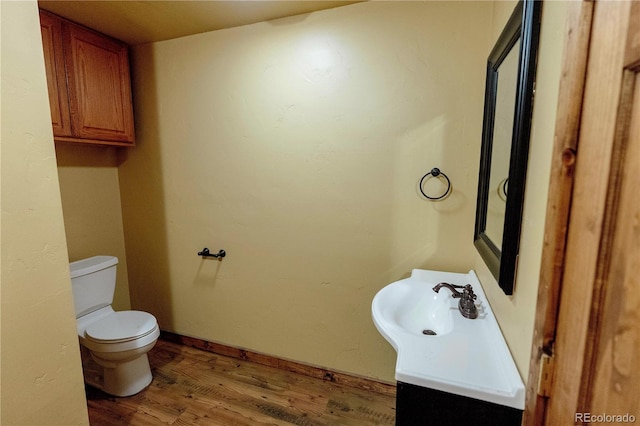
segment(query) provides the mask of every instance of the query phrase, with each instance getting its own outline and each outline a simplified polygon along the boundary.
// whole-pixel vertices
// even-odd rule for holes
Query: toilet
[[[111,256],[96,256],[70,263],[71,279],[78,333],[81,349],[85,382],[115,396],[128,396],[138,393],[150,384],[152,379],[147,353],[156,343],[160,333],[156,318],[147,312],[137,311],[114,311],[111,306],[115,289],[118,258]]]

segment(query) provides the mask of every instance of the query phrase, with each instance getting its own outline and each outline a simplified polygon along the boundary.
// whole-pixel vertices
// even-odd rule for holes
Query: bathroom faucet
[[[453,294],[453,298],[460,298],[458,306],[461,313],[465,318],[472,319],[477,318],[478,314],[477,308],[475,305],[474,301],[477,297],[474,293],[471,284],[463,285],[455,285],[443,282],[436,285],[433,289],[437,294],[442,287],[448,288]],[[462,292],[457,291],[456,289],[463,289]]]

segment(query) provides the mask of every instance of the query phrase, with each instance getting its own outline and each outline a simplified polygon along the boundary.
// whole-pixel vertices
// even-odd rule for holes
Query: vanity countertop
[[[379,332],[396,350],[397,358],[395,378],[399,381],[524,410],[525,392],[524,385],[480,283],[473,269],[466,274],[414,269],[410,277],[387,285],[375,295],[372,305],[372,317]],[[475,301],[479,314],[477,319],[465,319],[458,310],[458,299],[454,299],[451,292],[444,288],[437,294],[431,289],[441,281],[457,285],[471,284],[477,297]],[[426,335],[417,327],[407,327],[406,315],[418,316],[410,323],[440,324],[443,331],[437,335]],[[444,304],[446,309],[432,307]]]

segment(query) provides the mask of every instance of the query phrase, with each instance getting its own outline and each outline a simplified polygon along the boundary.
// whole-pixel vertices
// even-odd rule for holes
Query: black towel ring
[[[508,183],[509,179],[508,177],[499,182],[497,190],[498,196],[502,201],[506,202],[508,194]],[[500,190],[502,190],[502,194],[501,192]]]
[[[433,168],[433,169],[422,177],[420,181],[419,186],[420,191],[424,197],[430,200],[438,200],[442,199],[447,196],[450,192],[451,188],[451,183],[447,175],[442,172],[437,168]],[[447,188],[445,192],[441,196],[435,197],[428,196],[423,189],[423,185],[424,181],[427,176],[437,177],[440,176],[444,177],[447,183]]]

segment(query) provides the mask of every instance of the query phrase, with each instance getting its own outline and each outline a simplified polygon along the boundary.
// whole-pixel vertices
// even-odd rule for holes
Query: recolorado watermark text
[[[575,413],[575,423],[636,423],[636,417],[633,415],[628,413],[624,414],[598,414],[586,412],[584,413]]]

